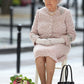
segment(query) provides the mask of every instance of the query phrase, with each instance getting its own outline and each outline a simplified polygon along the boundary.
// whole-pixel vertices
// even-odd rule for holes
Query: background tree
[[[2,0],[1,3],[1,14],[9,14],[10,11],[9,8],[12,4],[12,0]]]

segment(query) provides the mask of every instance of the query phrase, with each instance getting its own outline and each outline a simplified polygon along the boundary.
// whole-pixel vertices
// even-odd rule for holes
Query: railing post
[[[17,27],[18,31],[17,42],[17,73],[20,73],[20,59],[21,47],[21,31],[22,25],[20,23]]]
[[[35,0],[32,0],[31,5],[31,26],[32,26],[34,18],[35,12]]]
[[[13,8],[14,7],[10,6],[10,44],[14,43],[13,42],[13,33],[12,35],[13,31]]]
[[[84,65],[84,29],[83,31],[83,67]],[[84,19],[83,21],[83,29],[84,27]]]
[[[75,0],[75,28],[78,28],[78,2],[79,1]]]
[[[67,0],[66,8],[67,7],[69,10],[69,4],[70,0]]]

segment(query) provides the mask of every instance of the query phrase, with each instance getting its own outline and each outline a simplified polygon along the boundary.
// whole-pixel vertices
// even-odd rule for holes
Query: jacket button
[[[50,37],[52,34],[49,34]]]
[[[49,20],[52,21],[52,19]]]

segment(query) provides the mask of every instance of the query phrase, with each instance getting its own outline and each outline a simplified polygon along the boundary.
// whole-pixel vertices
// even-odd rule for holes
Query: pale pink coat
[[[61,43],[60,45],[60,43],[53,45],[49,46],[45,46],[36,44],[34,47],[33,51],[35,58],[35,59],[41,56],[44,57],[44,56],[48,56],[50,57],[56,62],[64,61],[66,58],[68,53],[69,53],[71,46],[71,42],[75,40],[76,36],[76,33],[75,28],[73,23],[71,14],[69,9],[59,6],[57,10],[56,9],[56,14],[54,16],[50,16],[48,13],[48,9],[45,7],[42,8],[37,10],[36,13],[34,21],[32,27],[30,34],[30,39],[32,39],[32,35],[33,33],[40,36],[42,38],[60,38],[60,37],[64,38],[65,42],[66,43]],[[72,40],[70,42],[70,39],[66,36],[69,35],[70,35]]]

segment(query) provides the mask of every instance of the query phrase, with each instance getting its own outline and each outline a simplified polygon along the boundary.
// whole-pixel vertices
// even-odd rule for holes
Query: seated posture
[[[30,34],[29,33],[31,41],[34,43],[34,47],[33,51],[35,58],[36,67],[38,71],[41,82],[41,84],[52,84],[52,80],[55,68],[55,64],[58,62],[61,62],[65,60],[71,48],[71,42],[75,40],[76,36],[76,33],[72,18],[71,14],[69,9],[62,7],[58,5],[61,0],[45,0],[44,2],[45,6],[40,9],[37,9],[35,16],[35,17],[32,27]],[[47,73],[47,80],[46,77],[45,70]]]

